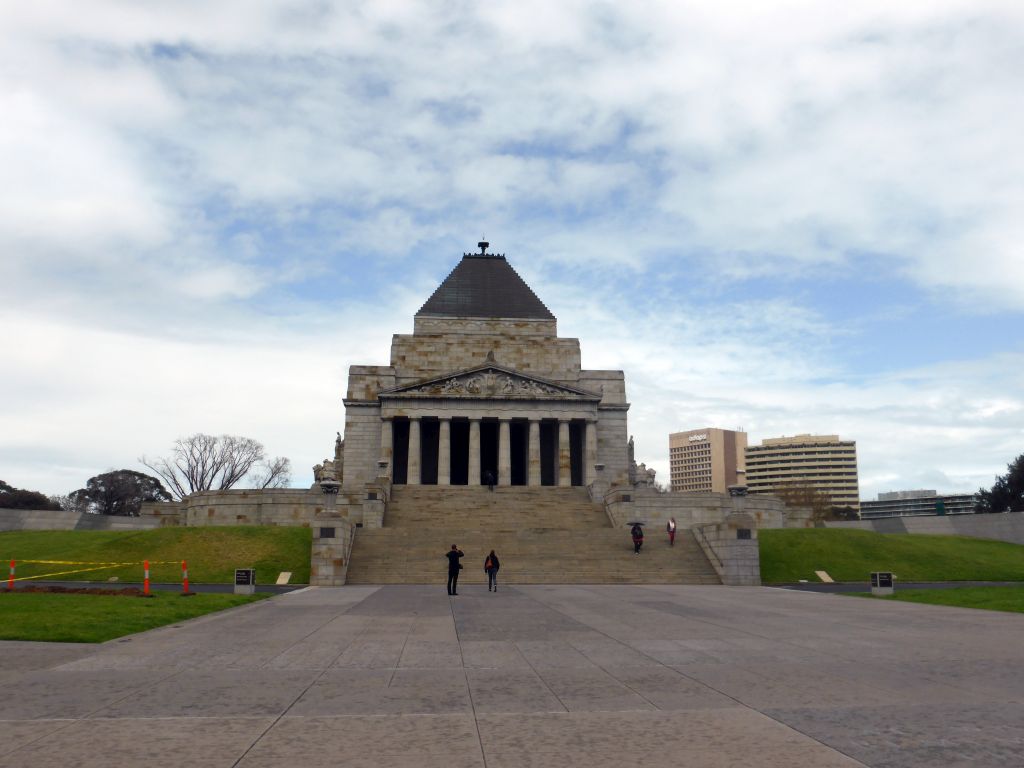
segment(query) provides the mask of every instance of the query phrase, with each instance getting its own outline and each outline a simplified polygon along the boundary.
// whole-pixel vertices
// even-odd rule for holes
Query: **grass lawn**
[[[892,571],[901,582],[920,581],[1024,581],[1024,546],[1004,542],[954,536],[887,534],[847,529],[812,528],[808,529],[771,529],[758,531],[762,581],[766,584],[796,582],[802,579],[818,583],[814,570],[824,570],[837,582],[868,582],[872,571]]]
[[[896,600],[928,604],[1024,613],[1024,585],[1018,586],[964,587],[944,589],[912,590],[901,590],[897,587],[895,594],[889,597],[878,597],[873,599]],[[869,593],[857,593],[857,596],[872,597]]]
[[[53,574],[47,578],[63,580],[105,581],[115,576],[120,582],[141,582],[143,578],[143,560],[150,560],[150,575],[153,582],[181,582],[181,560],[187,560],[190,581],[196,583],[233,583],[235,568],[256,567],[258,583],[274,583],[280,571],[292,571],[291,583],[308,584],[312,531],[305,527],[232,526],[224,527],[165,528],[141,531],[22,531],[0,532],[0,553],[5,577],[7,564],[13,557],[17,562],[17,578]],[[81,563],[128,563],[112,566],[30,563],[26,560],[71,561]]]
[[[96,643],[181,621],[261,599],[268,595],[199,594],[185,598],[175,593],[158,593],[152,598],[74,594],[15,593],[0,594],[0,640],[71,642]]]

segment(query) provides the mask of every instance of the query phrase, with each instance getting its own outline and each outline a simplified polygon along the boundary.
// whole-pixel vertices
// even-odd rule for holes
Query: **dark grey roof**
[[[497,318],[555,319],[553,315],[502,256],[490,255],[466,254],[461,261],[416,314],[422,316]]]

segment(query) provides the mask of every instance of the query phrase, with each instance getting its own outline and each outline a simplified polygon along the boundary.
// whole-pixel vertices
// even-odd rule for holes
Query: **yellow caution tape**
[[[14,581],[21,581],[37,579],[43,579],[56,576],[81,573],[98,570],[101,570],[110,566],[100,566],[102,567],[94,568],[78,569],[66,571],[45,574],[15,578]]]
[[[32,560],[28,559],[22,560],[14,558],[16,564],[27,564],[25,563],[40,564],[75,565],[90,565],[110,567],[117,566],[142,565],[144,561],[114,562],[69,561],[51,560]],[[150,565],[171,564],[180,564],[181,560],[169,561],[154,561],[150,560]]]

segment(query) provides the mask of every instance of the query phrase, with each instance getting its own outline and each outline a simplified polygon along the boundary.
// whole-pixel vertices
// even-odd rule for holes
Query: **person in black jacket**
[[[488,576],[488,587],[489,591],[497,592],[496,580],[496,576],[500,566],[499,560],[493,548],[484,560],[484,569]]]
[[[631,529],[631,535],[634,546],[634,553],[639,556],[643,542],[644,536],[642,528],[637,522]]]
[[[452,544],[451,549],[446,555],[449,561],[448,570],[448,580],[447,585],[448,595],[457,595],[457,583],[460,570],[463,566],[459,563],[459,559],[463,557],[464,553],[458,549],[457,545]]]

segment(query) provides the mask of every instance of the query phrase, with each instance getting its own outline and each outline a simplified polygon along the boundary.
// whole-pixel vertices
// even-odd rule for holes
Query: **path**
[[[0,642],[0,756],[10,765],[103,767],[216,766],[477,767],[487,768],[669,766],[877,767],[1024,765],[1024,616],[763,588],[599,586],[528,586],[491,593],[472,585],[451,601],[440,585],[311,589],[98,646]]]

